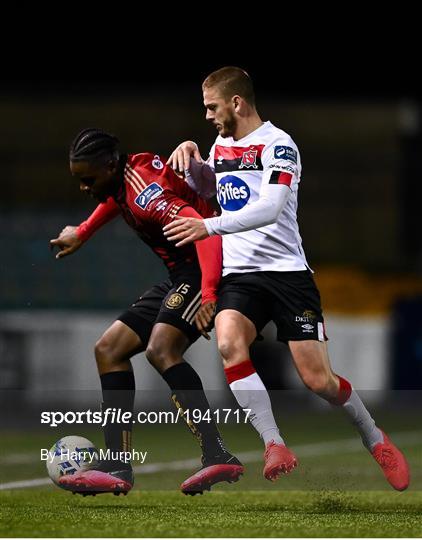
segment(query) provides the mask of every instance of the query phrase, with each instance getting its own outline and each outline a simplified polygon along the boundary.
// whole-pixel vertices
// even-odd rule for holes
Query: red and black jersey
[[[120,213],[131,228],[135,230],[139,237],[163,260],[167,267],[172,272],[187,265],[198,265],[197,254],[194,243],[178,248],[164,236],[162,227],[173,220],[182,207],[191,206],[204,218],[215,216],[215,211],[209,203],[198,196],[183,179],[176,175],[172,168],[166,165],[164,159],[151,153],[140,153],[138,154],[129,154],[122,163],[123,171],[123,181],[117,194],[102,205],[101,217],[102,221],[99,225]],[[88,238],[97,227],[93,226],[92,219],[88,227],[88,221],[80,225],[78,231],[79,236],[84,239]]]

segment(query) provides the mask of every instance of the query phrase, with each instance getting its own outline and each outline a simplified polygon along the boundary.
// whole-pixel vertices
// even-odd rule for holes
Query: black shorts
[[[197,272],[180,274],[176,277],[170,277],[166,280],[154,286],[143,294],[135,303],[117,318],[138,334],[144,346],[148,343],[154,324],[161,322],[171,325],[181,330],[187,337],[191,343],[197,340],[200,334],[196,327],[194,320],[195,315],[201,305],[201,274]]]
[[[277,328],[277,339],[283,342],[305,340],[314,340],[325,341],[324,321],[321,308],[320,295],[310,271],[266,271],[246,273],[232,273],[222,278],[220,286],[216,313],[229,308],[238,311],[254,323],[258,334],[269,321],[274,321]]]

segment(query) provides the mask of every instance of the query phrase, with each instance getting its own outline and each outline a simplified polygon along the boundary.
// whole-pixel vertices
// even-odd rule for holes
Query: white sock
[[[358,395],[353,387],[350,396],[342,406],[344,411],[349,417],[353,425],[355,425],[361,436],[364,446],[371,451],[376,444],[384,441],[383,435],[380,429],[376,425],[374,420]]]
[[[356,427],[360,434],[364,445],[371,452],[377,443],[384,442],[384,438],[382,432],[375,424],[375,422],[356,392],[352,387],[349,381],[338,375],[339,384],[338,396],[334,399],[330,400],[332,404],[342,406],[343,411],[347,414],[352,423]]]
[[[237,365],[225,369],[226,376],[230,387],[240,407],[244,409],[250,409],[249,420],[260,436],[266,444],[272,440],[276,443],[281,444],[285,444],[280,434],[274,418],[268,393],[261,379],[254,369],[252,364],[249,360]]]

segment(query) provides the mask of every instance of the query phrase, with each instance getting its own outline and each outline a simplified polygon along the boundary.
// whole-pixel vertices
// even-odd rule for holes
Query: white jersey
[[[240,272],[269,271],[297,271],[309,268],[303,250],[297,222],[298,189],[301,173],[301,165],[299,152],[297,146],[288,134],[267,121],[261,126],[240,140],[218,136],[211,150],[208,163],[215,171],[217,182],[217,197],[222,210],[222,215],[235,212],[258,200],[262,185],[270,183],[284,183],[283,177],[288,179],[291,193],[276,223],[252,230],[223,235],[223,275]]]

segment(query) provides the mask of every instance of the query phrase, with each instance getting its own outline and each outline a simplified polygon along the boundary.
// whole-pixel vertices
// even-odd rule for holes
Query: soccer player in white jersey
[[[175,149],[168,162],[176,169],[185,170],[188,182],[203,196],[208,197],[216,193],[222,210],[222,216],[204,219],[181,218],[163,228],[169,240],[177,241],[178,246],[214,235],[223,235],[223,276],[217,303],[205,304],[197,317],[198,328],[206,328],[216,311],[215,323],[218,346],[223,359],[227,380],[241,407],[252,409],[250,419],[266,445],[264,475],[269,480],[276,480],[282,472],[288,473],[298,464],[294,454],[287,448],[274,419],[268,394],[249,358],[249,347],[264,326],[272,319],[277,325],[277,339],[288,344],[299,375],[308,388],[334,405],[341,406],[359,432],[363,443],[381,467],[389,483],[397,490],[407,489],[409,482],[409,467],[402,453],[376,424],[351,384],[332,370],[327,351],[320,297],[302,248],[296,216],[298,190],[301,174],[301,161],[297,146],[289,135],[269,122],[263,122],[256,109],[252,81],[246,72],[237,67],[225,67],[208,75],[202,86],[206,117],[217,129],[219,134],[206,162],[202,160],[198,147],[193,141],[186,141]]]

